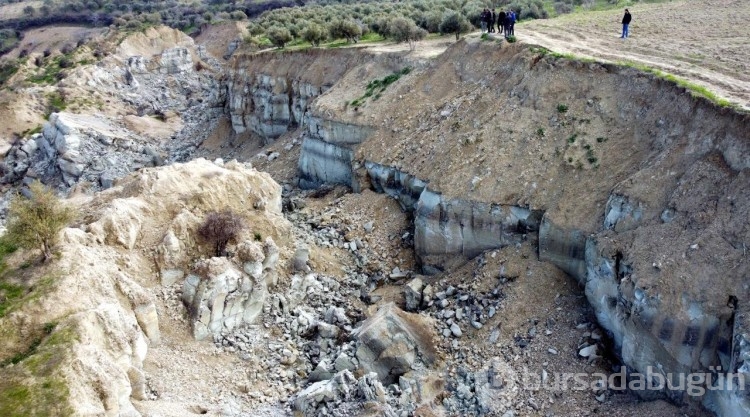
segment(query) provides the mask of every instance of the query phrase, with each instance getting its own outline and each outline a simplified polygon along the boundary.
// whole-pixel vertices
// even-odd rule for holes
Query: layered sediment
[[[308,118],[301,121],[306,136],[299,162],[300,184],[309,187],[325,184],[346,184],[356,191],[367,187],[393,196],[414,218],[415,249],[425,273],[434,273],[491,249],[519,243],[528,233],[538,237],[539,258],[557,265],[584,286],[588,301],[614,342],[614,353],[630,368],[641,371],[653,366],[670,373],[715,369],[744,372],[744,326],[737,314],[747,296],[744,280],[748,272],[746,248],[750,232],[746,223],[750,201],[737,191],[748,188],[750,118],[695,97],[676,85],[630,68],[551,57],[540,49],[513,46],[500,49],[477,43],[458,43],[430,65],[394,84],[377,99],[353,109],[345,104],[361,94],[352,87],[352,73],[379,76],[385,72],[368,72],[366,58],[340,68],[340,82],[332,82],[307,110]],[[750,409],[743,392],[716,391],[703,397],[704,404],[716,411]],[[684,391],[659,393],[676,402],[690,401]],[[330,56],[311,57],[315,65]]]

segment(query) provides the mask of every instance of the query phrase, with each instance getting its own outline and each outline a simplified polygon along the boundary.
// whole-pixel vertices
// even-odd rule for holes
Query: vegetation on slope
[[[75,329],[70,326],[58,326],[58,322],[36,323],[27,321],[22,327],[18,327],[18,317],[11,313],[22,311],[25,306],[32,305],[54,288],[59,276],[46,274],[39,264],[35,265],[32,261],[16,262],[13,267],[8,265],[7,258],[17,250],[18,243],[13,240],[13,235],[7,234],[0,239],[0,415],[10,417],[69,415],[72,411],[69,402],[69,390],[60,368],[67,354],[67,349],[77,338]]]
[[[91,26],[114,26],[129,30],[141,30],[146,27],[161,24],[182,30],[189,34],[197,34],[203,25],[228,20],[243,20],[257,17],[249,26],[250,31],[256,38],[252,42],[262,46],[267,45],[285,46],[307,41],[314,46],[326,41],[344,38],[353,43],[370,32],[399,41],[411,41],[414,35],[406,38],[391,30],[394,19],[405,18],[411,20],[418,27],[430,33],[464,33],[460,31],[445,32],[441,27],[449,16],[457,14],[464,17],[475,27],[480,27],[480,14],[484,8],[511,9],[517,13],[519,20],[544,18],[577,10],[590,9],[595,10],[626,5],[635,0],[410,0],[396,2],[389,0],[360,1],[348,0],[246,0],[242,1],[202,0],[189,3],[172,0],[156,2],[145,0],[101,0],[97,1],[64,0],[44,2],[40,7],[37,2],[29,2],[20,16],[0,16],[0,56],[18,44],[23,29],[53,24],[79,24]],[[0,7],[19,2],[12,0],[0,0]],[[339,29],[343,26],[349,28],[342,33]]]

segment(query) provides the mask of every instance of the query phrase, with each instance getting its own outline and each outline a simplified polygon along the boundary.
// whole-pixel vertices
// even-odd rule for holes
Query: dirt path
[[[693,0],[641,5],[629,8],[633,18],[628,39],[620,39],[622,9],[569,15],[554,19],[525,22],[516,26],[516,36],[523,42],[542,46],[557,52],[574,54],[612,62],[629,61],[647,65],[681,77],[707,88],[722,97],[745,108],[750,110],[750,49],[746,47],[750,34],[750,0]]]

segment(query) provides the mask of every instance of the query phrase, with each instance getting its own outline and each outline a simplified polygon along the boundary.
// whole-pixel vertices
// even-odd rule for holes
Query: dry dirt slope
[[[746,47],[750,34],[750,2],[745,0],[694,0],[690,1],[674,1],[630,7],[633,20],[630,29],[630,36],[627,40],[619,39],[623,9],[608,11],[573,14],[554,19],[532,21],[517,25],[516,34],[521,41],[544,46],[557,52],[574,54],[613,62],[626,61],[642,64],[674,74],[707,88],[734,103],[750,110],[750,50]]]

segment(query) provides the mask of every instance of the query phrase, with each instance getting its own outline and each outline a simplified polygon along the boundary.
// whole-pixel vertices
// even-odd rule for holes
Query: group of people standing
[[[505,37],[514,36],[514,25],[517,19],[516,13],[512,10],[506,12],[501,9],[499,13],[495,13],[495,9],[490,10],[485,8],[480,15],[480,19],[482,28],[482,32],[496,33],[495,26],[497,24],[497,31],[502,30]]]

